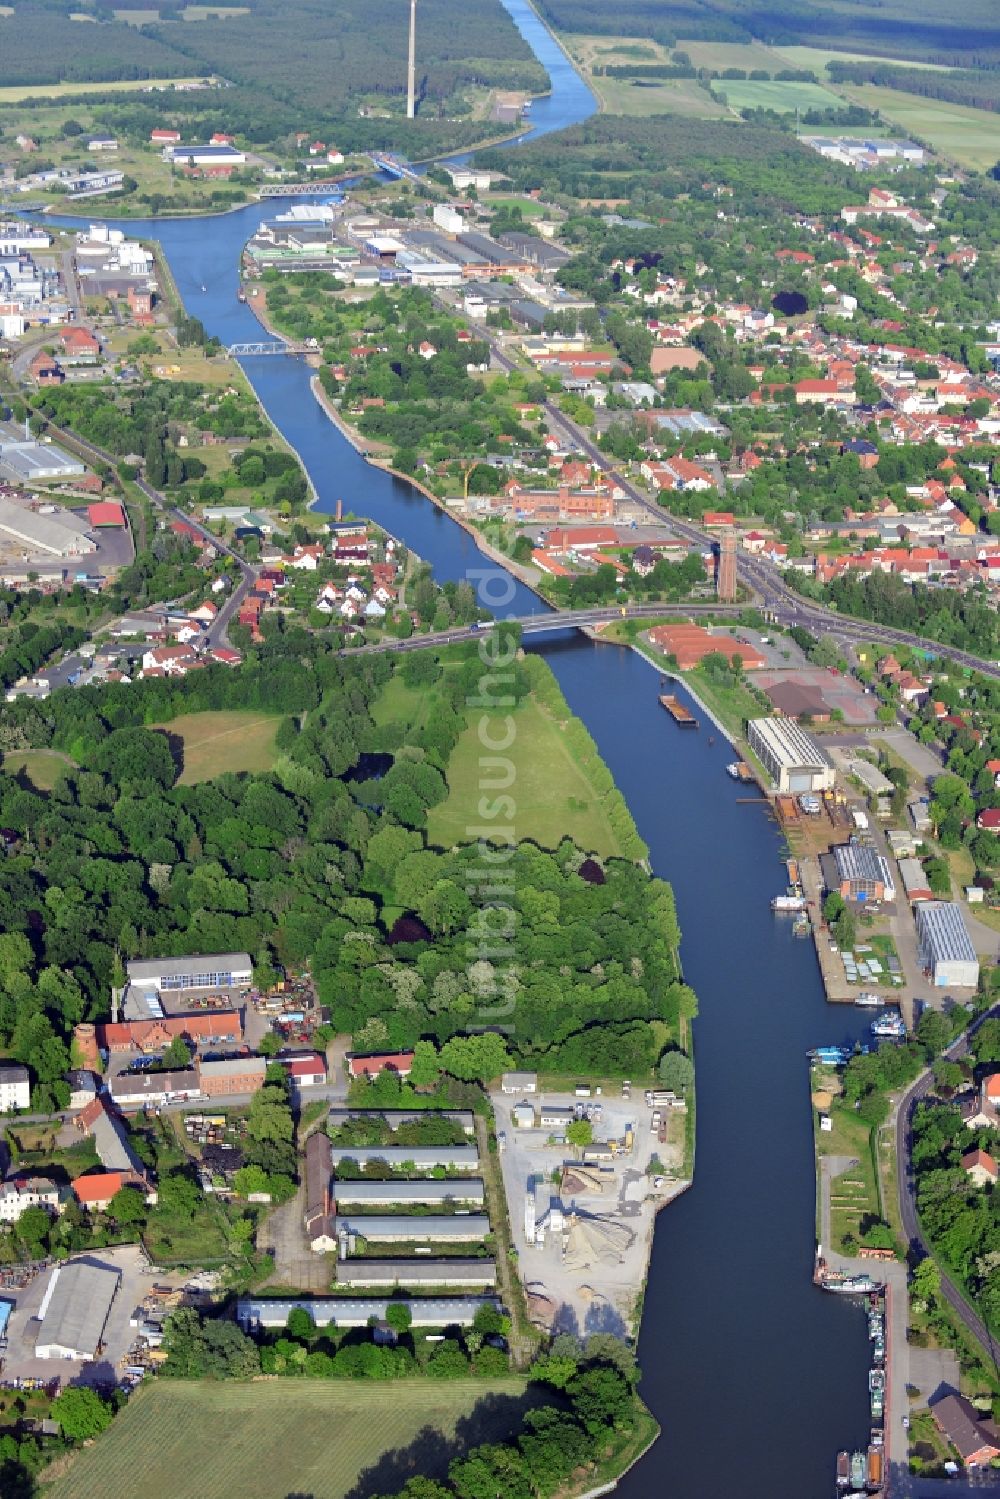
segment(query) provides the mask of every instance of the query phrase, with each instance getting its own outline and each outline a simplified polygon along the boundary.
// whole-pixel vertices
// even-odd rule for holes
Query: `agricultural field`
[[[561,38],[579,65],[597,96],[605,113],[641,117],[662,114],[676,114],[698,118],[721,118],[727,113],[695,79],[609,78],[592,70],[610,66],[666,64],[670,63],[670,52],[659,44],[648,40],[626,39],[612,43],[607,36],[569,35]]]
[[[391,1394],[382,1386],[350,1381],[276,1380],[251,1384],[161,1381],[137,1392],[103,1437],[77,1457],[66,1474],[45,1492],[54,1499],[210,1499],[282,1499],[292,1493],[318,1499],[346,1499],[366,1474],[364,1492],[394,1490],[412,1469],[442,1478],[451,1459],[470,1445],[504,1438],[521,1424],[526,1381],[510,1378],[497,1381],[415,1379],[394,1383]]]
[[[891,120],[905,133],[919,138],[931,146],[934,151],[952,159],[960,165],[977,170],[990,170],[1000,159],[1000,116],[993,112],[977,110],[944,101],[871,85],[845,85],[841,86],[845,97],[867,108],[880,111],[885,120]]]
[[[768,45],[756,40],[748,43],[683,40],[678,42],[678,49],[687,54],[696,68],[705,68],[721,71],[727,68],[758,69],[774,73],[782,68],[796,65],[785,62],[776,50]]]
[[[68,768],[75,768],[75,763],[69,756],[57,751],[43,749],[28,751],[16,751],[5,753],[2,760],[3,771],[10,776],[23,775],[36,790],[44,792],[52,790],[61,774]]]
[[[768,109],[782,113],[791,113],[797,110],[823,109],[837,109],[844,102],[835,94],[822,86],[805,82],[732,80],[722,78],[713,81],[712,90],[717,98],[724,98],[732,109]]]
[[[193,784],[212,779],[226,772],[266,772],[273,768],[276,759],[275,738],[281,720],[279,715],[263,715],[250,711],[223,710],[182,715],[167,723],[154,726],[168,734],[173,741],[179,741],[178,752],[183,768],[179,777],[179,784]]]
[[[516,768],[509,794],[517,807],[511,820],[517,839],[529,839],[546,848],[556,848],[564,837],[570,837],[580,849],[603,856],[621,856],[622,851],[603,804],[584,769],[566,743],[564,730],[551,713],[532,696],[520,706],[513,720],[517,735],[505,754]],[[470,809],[475,809],[481,796],[480,763],[484,752],[476,728],[470,727],[461,735],[447,767],[448,799],[428,812],[428,835],[430,843],[446,848],[469,840]]]
[[[861,51],[844,51],[804,46],[776,46],[768,49],[773,63],[775,59],[781,68],[788,68],[814,71],[820,77],[826,72],[828,64],[832,62],[896,62],[909,68],[916,68],[934,71],[953,71],[943,65],[906,59],[894,59]],[[693,54],[696,44],[688,44],[687,49]],[[742,65],[734,62],[730,66]]]

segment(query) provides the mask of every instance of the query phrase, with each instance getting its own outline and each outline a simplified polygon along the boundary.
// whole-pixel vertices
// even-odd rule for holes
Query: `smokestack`
[[[343,518],[343,501],[339,497],[336,502],[335,517],[335,522],[341,522]]]
[[[410,0],[409,42],[407,84],[407,118],[412,120],[415,116],[415,84],[416,62],[415,56],[416,40],[416,0]]]

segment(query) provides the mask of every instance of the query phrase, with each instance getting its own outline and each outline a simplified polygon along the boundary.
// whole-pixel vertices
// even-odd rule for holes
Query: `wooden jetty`
[[[679,726],[698,728],[698,722],[691,712],[683,705],[675,695],[669,694],[664,694],[659,697],[660,705],[665,708]]]

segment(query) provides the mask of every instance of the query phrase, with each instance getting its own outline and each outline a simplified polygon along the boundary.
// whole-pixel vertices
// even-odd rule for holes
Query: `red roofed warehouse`
[[[121,505],[113,501],[104,501],[93,504],[88,507],[88,518],[91,526],[95,528],[124,528],[126,524],[125,514]]]

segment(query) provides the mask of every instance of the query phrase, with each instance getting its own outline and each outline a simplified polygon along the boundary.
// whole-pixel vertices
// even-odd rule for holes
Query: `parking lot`
[[[656,1211],[687,1185],[682,1176],[685,1115],[679,1111],[659,1109],[662,1131],[654,1126],[654,1113],[638,1087],[626,1098],[618,1084],[598,1097],[578,1101],[573,1095],[544,1092],[533,1096],[492,1094],[498,1133],[503,1135],[500,1157],[513,1240],[533,1317],[558,1331],[579,1333],[610,1331],[622,1335],[633,1331],[636,1302],[644,1281]],[[558,1140],[560,1131],[537,1123],[543,1105],[591,1111],[594,1148],[614,1141],[614,1152],[606,1159],[588,1160],[586,1152]],[[513,1109],[525,1100],[535,1106],[537,1124],[531,1129],[514,1126]],[[524,1204],[537,1201],[542,1243],[529,1241]],[[550,1192],[556,1227],[543,1219]]]

